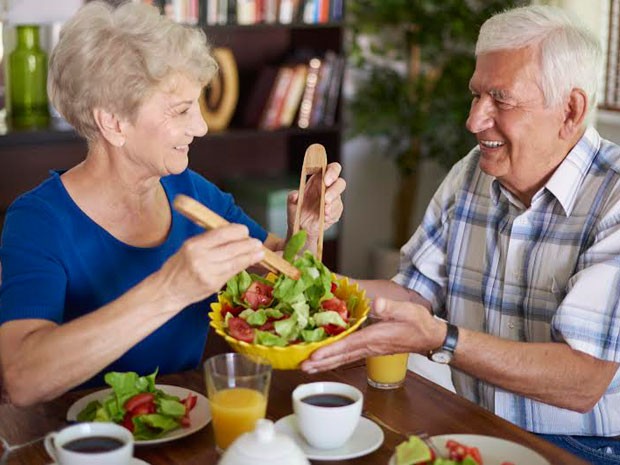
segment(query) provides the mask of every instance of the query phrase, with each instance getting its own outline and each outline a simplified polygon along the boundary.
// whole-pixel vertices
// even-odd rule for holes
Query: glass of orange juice
[[[373,387],[381,389],[394,389],[400,387],[404,382],[407,373],[408,353],[400,353],[398,354],[368,357],[366,360],[367,372],[367,382]]]
[[[204,370],[208,397],[211,410],[216,446],[219,452],[223,451],[240,435],[254,430],[257,420],[265,417],[271,376],[271,365],[265,360],[256,356],[233,353],[227,353],[214,356],[206,360],[204,364]]]

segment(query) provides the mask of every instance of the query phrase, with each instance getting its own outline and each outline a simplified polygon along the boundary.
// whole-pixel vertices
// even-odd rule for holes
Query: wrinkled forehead
[[[507,94],[539,93],[542,97],[540,54],[538,47],[526,47],[518,49],[511,49],[492,51],[480,54],[476,57],[476,66],[470,82],[470,88],[474,91],[492,92],[499,96]]]

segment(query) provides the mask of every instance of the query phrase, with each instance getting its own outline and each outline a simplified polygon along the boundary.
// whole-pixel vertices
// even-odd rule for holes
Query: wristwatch
[[[452,360],[453,356],[458,340],[458,327],[450,323],[447,323],[447,331],[446,336],[441,347],[435,350],[429,351],[428,357],[431,361],[442,364],[449,364]]]

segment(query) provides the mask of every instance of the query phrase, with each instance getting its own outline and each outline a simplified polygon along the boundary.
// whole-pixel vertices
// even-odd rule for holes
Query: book
[[[337,56],[333,69],[325,105],[324,114],[321,122],[323,125],[330,126],[335,124],[337,107],[339,102],[346,62],[344,56]]]
[[[280,116],[288,90],[293,78],[294,72],[292,67],[286,65],[280,67],[274,84],[271,91],[270,95],[259,124],[259,127],[263,129],[276,129],[280,127]]]
[[[268,101],[272,89],[278,73],[278,66],[265,66],[260,70],[255,82],[250,93],[246,104],[243,111],[242,124],[246,127],[256,128],[259,127],[260,120]]]
[[[316,127],[322,123],[326,101],[334,64],[337,56],[332,50],[325,53],[319,72],[313,99],[309,121],[309,127]]]
[[[280,115],[279,122],[279,127],[290,127],[293,123],[301,102],[306,82],[308,65],[304,63],[293,66],[293,71],[294,73],[286,95],[282,110]]]
[[[301,128],[308,128],[310,124],[310,117],[311,117],[313,101],[322,61],[319,57],[314,57],[309,61],[305,88],[300,106],[297,122],[297,126]]]

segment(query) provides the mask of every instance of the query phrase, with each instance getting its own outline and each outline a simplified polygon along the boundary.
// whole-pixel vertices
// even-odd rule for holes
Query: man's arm
[[[477,378],[517,394],[556,406],[584,413],[592,409],[607,389],[619,367],[618,363],[605,361],[573,349],[566,343],[538,343],[518,342],[504,339],[478,332],[460,329],[458,343],[452,365],[457,368]]]
[[[605,392],[618,368],[618,363],[604,361],[575,350],[563,343],[532,343],[511,341],[461,328],[459,339],[452,365],[469,374],[506,390],[556,406],[581,412],[589,411]],[[356,332],[344,339],[319,349],[301,366],[305,371],[313,372],[331,369],[343,364],[369,356],[403,352],[414,352],[424,355],[441,346],[446,334],[446,323],[431,316],[425,307],[411,303],[377,299],[372,313],[384,321]]]

